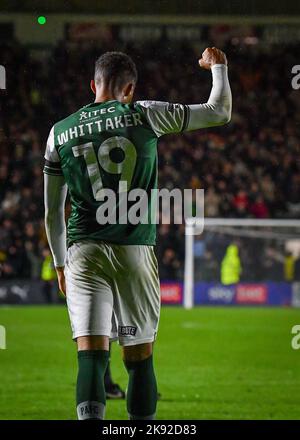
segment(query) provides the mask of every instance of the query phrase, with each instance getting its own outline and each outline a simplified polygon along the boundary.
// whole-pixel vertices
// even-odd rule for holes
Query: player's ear
[[[96,87],[94,79],[93,78],[90,82],[90,87],[93,93],[96,94]]]
[[[129,103],[132,101],[133,97],[134,90],[135,88],[135,84],[131,82],[132,83],[127,83],[124,87],[122,91],[122,101],[125,103]]]

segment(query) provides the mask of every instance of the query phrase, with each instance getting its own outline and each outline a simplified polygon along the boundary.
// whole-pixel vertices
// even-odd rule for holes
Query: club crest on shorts
[[[121,336],[134,336],[136,335],[137,327],[133,326],[118,326],[118,335]]]

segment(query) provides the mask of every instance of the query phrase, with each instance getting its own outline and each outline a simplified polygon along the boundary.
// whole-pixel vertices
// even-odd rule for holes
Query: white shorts
[[[140,344],[154,341],[157,333],[160,313],[160,292],[157,262],[154,252],[153,246],[135,245],[116,245],[85,240],[73,244],[68,250],[65,271],[68,310],[74,339],[80,336],[97,335],[109,336],[111,340],[118,340],[120,345],[126,346]]]

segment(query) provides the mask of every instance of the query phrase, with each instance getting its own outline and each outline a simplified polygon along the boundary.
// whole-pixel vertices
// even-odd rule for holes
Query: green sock
[[[78,364],[79,368],[78,372],[76,397],[77,403],[77,414],[79,420],[94,419],[104,419],[106,398],[104,386],[104,375],[107,367],[109,356],[109,351],[103,350],[85,350],[78,352]]]
[[[144,360],[135,362],[125,361],[124,362],[129,375],[129,380],[127,394],[127,411],[131,420],[139,420],[137,419],[152,420],[155,418],[157,399],[157,385],[153,365],[153,355]]]

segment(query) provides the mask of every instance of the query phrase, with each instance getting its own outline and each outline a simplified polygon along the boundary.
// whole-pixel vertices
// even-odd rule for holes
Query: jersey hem
[[[89,237],[80,237],[82,238],[74,239],[68,239],[67,246],[68,248],[72,246],[73,243],[84,241],[101,242],[114,245],[126,246],[133,245],[131,246],[136,245],[155,246],[156,244],[156,240],[151,240],[147,241],[147,240],[142,241],[138,241],[134,240],[135,241],[125,240],[127,241],[118,240],[116,241],[98,238],[97,239]]]

